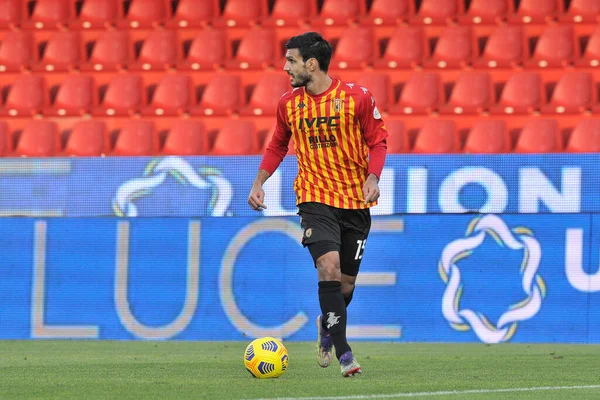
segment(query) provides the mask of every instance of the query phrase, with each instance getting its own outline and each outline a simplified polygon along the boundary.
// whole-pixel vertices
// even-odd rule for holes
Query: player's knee
[[[337,253],[331,252],[320,257],[316,260],[316,264],[318,271],[320,281],[341,281],[341,273],[340,268],[339,257]]]

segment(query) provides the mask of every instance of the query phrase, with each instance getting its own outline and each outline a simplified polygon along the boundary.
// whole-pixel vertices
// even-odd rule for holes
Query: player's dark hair
[[[308,32],[290,38],[286,45],[286,49],[298,49],[299,53],[305,63],[309,58],[314,58],[319,62],[319,67],[323,72],[327,72],[329,66],[333,51],[331,44],[322,37],[319,33],[313,32]]]

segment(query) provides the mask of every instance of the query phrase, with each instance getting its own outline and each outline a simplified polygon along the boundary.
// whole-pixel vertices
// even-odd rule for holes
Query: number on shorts
[[[355,260],[363,259],[362,258],[362,253],[364,250],[366,242],[366,238],[365,240],[357,240],[357,248],[355,256]]]

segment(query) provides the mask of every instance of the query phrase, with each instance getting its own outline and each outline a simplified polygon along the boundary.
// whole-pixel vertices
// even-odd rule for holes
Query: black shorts
[[[340,209],[325,204],[312,202],[298,204],[298,214],[301,219],[301,226],[303,230],[302,245],[308,248],[315,263],[318,258],[330,251],[336,251],[340,253],[341,271],[345,275],[357,276],[371,224],[370,209]]]

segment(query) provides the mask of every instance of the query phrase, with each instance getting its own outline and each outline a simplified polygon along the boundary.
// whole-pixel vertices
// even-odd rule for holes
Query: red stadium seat
[[[416,153],[429,153],[434,154],[455,153],[460,150],[460,142],[458,134],[456,130],[454,121],[446,120],[429,119],[424,122],[422,127],[417,134],[415,142],[411,152]]]
[[[69,13],[69,7],[68,0],[37,0],[33,1],[23,1],[22,3],[25,17],[22,23],[23,28],[50,29],[66,27],[68,25]],[[32,4],[32,10],[30,14],[29,11],[28,4]]]
[[[567,113],[581,113],[591,108],[596,101],[595,88],[591,72],[574,71],[564,73],[556,84],[552,93],[549,97],[549,103],[541,108],[543,113],[556,113],[560,114]]]
[[[106,126],[103,121],[93,120],[88,120],[75,123],[67,139],[63,153],[68,156],[78,156],[91,157],[100,156],[109,153],[110,149],[110,140]]]
[[[600,2],[597,0],[571,0],[569,7],[561,19],[563,21],[572,21],[576,23],[591,23],[600,21]]]
[[[514,152],[519,153],[550,153],[562,151],[562,140],[557,121],[552,119],[535,119],[527,122],[520,132],[515,145]]]
[[[151,28],[163,25],[168,17],[167,15],[166,2],[163,0],[118,0],[121,4],[121,21],[117,24],[122,27],[139,28]]]
[[[562,0],[521,0],[516,12],[509,20],[513,22],[521,22],[526,24],[531,23],[538,23],[552,20],[554,18],[562,12]]]
[[[406,153],[410,152],[410,146],[409,141],[408,134],[405,129],[405,126],[403,122],[398,120],[386,120],[385,125],[388,132],[387,143],[387,152],[390,154]]]
[[[57,32],[51,36],[47,42],[43,43],[38,43],[38,47],[42,48],[40,61],[33,67],[33,71],[38,71],[59,72],[78,69],[81,58],[81,46],[80,37],[79,32],[65,31],[63,32]]]
[[[392,103],[394,102],[394,97],[389,74],[383,73],[367,73],[365,74],[361,74],[360,78],[356,82],[357,84],[369,90],[376,102],[378,109],[382,111],[387,111]]]
[[[69,116],[75,116],[89,114],[97,104],[97,99],[94,80],[91,76],[73,75],[68,75],[65,79],[56,89],[56,95],[50,108],[44,110],[44,114],[48,115]]]
[[[412,73],[404,84],[400,94],[399,102],[390,109],[390,114],[427,114],[438,109],[440,105],[444,100],[444,93],[440,78],[436,73],[430,73],[420,72],[418,73]]]
[[[526,114],[531,113],[539,109],[543,103],[544,98],[541,77],[537,72],[527,71],[517,72],[510,76],[503,86],[498,103],[490,108],[490,112],[497,114]]]
[[[577,47],[572,26],[566,25],[551,25],[547,27],[539,38],[533,52],[531,59],[526,61],[526,65],[536,65],[543,68],[548,67],[557,67],[571,64],[577,56]]]
[[[204,27],[210,24],[212,20],[218,17],[219,13],[219,0],[178,0],[177,7],[171,19],[167,22],[167,26],[173,27],[188,28]]]
[[[207,138],[203,122],[192,120],[177,120],[173,125],[168,132],[161,154],[168,155],[199,155],[206,154],[207,145],[206,140]]]
[[[104,87],[100,88],[100,106],[94,110],[94,115],[117,116],[125,116],[134,114],[140,112],[146,103],[144,92],[144,86],[141,76],[127,74],[117,75]]]
[[[144,120],[128,120],[119,132],[113,149],[110,155],[123,156],[146,156],[158,154],[159,148],[159,139],[154,127],[153,122]]]
[[[576,61],[576,66],[585,66],[596,67],[600,66],[600,26],[598,26],[596,30],[587,38],[587,42],[582,55],[580,59]]]
[[[234,120],[230,119],[225,121],[216,136],[215,141],[211,150],[211,155],[250,155],[257,153],[257,147],[254,122],[245,120]]]
[[[491,106],[493,97],[493,89],[491,80],[489,74],[482,72],[462,72],[454,84],[447,105],[441,107],[440,112],[444,113],[465,114],[471,114],[484,112]]]
[[[498,23],[506,19],[510,12],[512,12],[512,0],[472,0],[469,7],[464,16],[461,16],[457,19],[462,23],[483,24]]]
[[[47,157],[57,155],[61,150],[61,140],[56,123],[44,120],[31,120],[23,129],[16,142],[14,155],[18,156]]]
[[[223,26],[232,27],[253,25],[257,23],[267,15],[268,8],[266,0],[227,0],[221,16],[212,21],[215,26],[225,27]]]
[[[4,121],[0,121],[0,156],[5,156],[12,151],[12,135],[7,125]]]
[[[479,120],[474,123],[467,136],[463,150],[464,153],[509,153],[511,150],[511,141],[510,136],[507,130],[505,121],[501,120]]]
[[[525,58],[528,54],[528,47],[521,26],[506,25],[497,27],[493,33],[488,37],[481,55],[474,63],[475,67],[501,68],[510,67],[514,68],[523,64]]]
[[[346,25],[356,22],[360,16],[365,15],[366,9],[364,1],[360,0],[324,0],[320,11],[319,15],[314,17],[311,21],[311,25],[320,26]]]
[[[149,35],[141,44],[138,56],[134,63],[129,65],[129,69],[134,70],[146,70],[169,69],[174,67],[180,58],[180,47],[176,32],[175,30],[154,30]]]
[[[242,103],[243,96],[242,95],[241,81],[240,77],[236,75],[220,74],[215,74],[206,85],[202,94],[198,107],[191,111],[193,115],[228,115],[237,112]]]
[[[46,104],[48,104],[48,94],[45,89],[45,82],[43,76],[21,75],[9,86],[2,90],[7,92],[6,100],[3,107],[0,108],[0,115],[7,116],[31,116],[40,113]]]
[[[600,119],[586,119],[588,120],[583,120],[578,123],[573,130],[568,140],[565,151],[570,152],[587,152],[600,153]]]
[[[274,29],[253,28],[249,30],[239,44],[237,51],[234,56],[233,60],[227,63],[227,67],[233,69],[257,69],[266,68],[272,66],[276,57],[279,57],[275,33]]]
[[[103,31],[95,41],[87,43],[87,47],[92,47],[88,58],[81,66],[82,71],[112,71],[124,69],[128,64],[130,60],[130,49],[128,35],[126,31]]]
[[[76,16],[70,20],[69,26],[73,29],[77,29],[81,28],[86,29],[104,29],[115,25],[118,14],[118,9],[117,0],[84,0],[81,6],[79,13],[76,13],[76,4],[78,0],[72,0],[72,11],[71,15]]]
[[[0,43],[0,73],[5,72],[14,72],[19,71],[22,69],[29,69],[34,61],[33,38],[30,32],[24,31],[8,31],[2,36]]]
[[[21,13],[20,0],[0,0],[0,29],[13,28],[20,24],[21,17]]]
[[[272,116],[276,115],[277,106],[282,95],[290,89],[290,84],[289,77],[283,73],[279,72],[276,73],[264,74],[260,77],[253,90],[248,104],[240,110],[240,115],[268,115]]]
[[[473,38],[471,34],[471,30],[467,27],[463,26],[446,27],[439,37],[436,44],[430,59],[425,61],[424,65],[428,67],[449,68],[463,67],[472,63],[473,47]]]
[[[266,26],[276,26],[280,27],[292,25],[302,25],[308,23],[317,13],[317,0],[276,0],[270,15],[262,20],[262,24]]]
[[[421,65],[424,59],[429,56],[427,49],[424,33],[422,28],[418,27],[399,27],[393,33],[388,42],[381,59],[375,61],[376,68],[413,68]]]
[[[415,23],[422,23],[427,25],[432,24],[445,24],[456,19],[457,16],[462,13],[462,1],[452,0],[422,0],[420,7],[415,16],[411,19]]]
[[[374,0],[369,10],[368,14],[361,18],[361,24],[366,25],[371,25],[396,26],[409,18],[414,12],[412,0]]]
[[[372,28],[359,26],[345,29],[342,33],[335,47],[330,65],[330,68],[338,68],[342,69],[351,68],[363,68],[372,64],[375,56],[375,49]]]
[[[220,68],[225,62],[231,58],[231,53],[230,48],[227,44],[226,30],[222,29],[207,29],[198,32],[190,41],[184,41],[185,55],[183,60],[178,64],[177,68],[181,70],[208,70]]]
[[[142,112],[147,115],[165,116],[170,115],[181,115],[188,112],[190,108],[195,102],[195,93],[190,75],[165,75],[156,86],[154,91],[149,100],[149,107]]]

